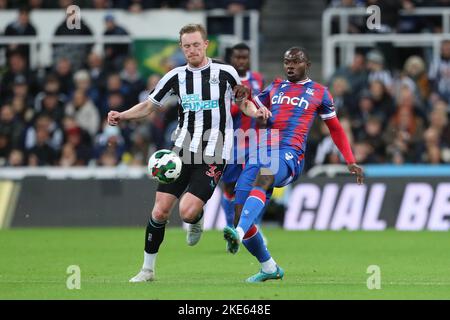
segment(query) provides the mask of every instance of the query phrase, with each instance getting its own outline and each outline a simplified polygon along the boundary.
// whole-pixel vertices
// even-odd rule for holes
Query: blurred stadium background
[[[0,0],[0,229],[7,229],[2,248],[8,257],[7,234],[24,227],[142,227],[135,233],[141,236],[154,198],[155,184],[146,177],[146,160],[155,150],[170,147],[170,135],[177,122],[177,109],[170,106],[140,122],[125,123],[118,127],[109,127],[105,121],[108,110],[124,110],[144,99],[165,72],[184,63],[183,56],[177,45],[178,31],[182,25],[193,22],[206,24],[211,41],[209,55],[227,61],[230,46],[243,41],[251,47],[252,69],[263,73],[267,85],[276,77],[283,77],[282,54],[289,47],[299,45],[306,48],[312,59],[311,78],[328,86],[332,92],[339,117],[351,141],[356,159],[366,170],[367,184],[360,188],[347,174],[347,169],[326,128],[319,120],[312,127],[308,142],[304,175],[292,186],[277,191],[262,224],[292,230],[382,230],[449,231],[450,224],[450,0],[334,0],[330,1],[282,0],[80,0]],[[220,229],[226,224],[220,206],[221,193],[218,189],[207,205],[205,228]],[[365,8],[376,4],[380,9],[379,21]],[[175,211],[170,222],[171,227],[183,226]]]

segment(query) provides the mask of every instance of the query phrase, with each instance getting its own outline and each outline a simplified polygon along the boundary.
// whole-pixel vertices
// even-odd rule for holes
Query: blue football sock
[[[227,226],[232,227],[234,227],[235,207],[234,209],[234,198],[230,198],[230,196],[229,195],[224,193],[221,200],[221,204],[223,209],[224,209],[226,221]]]
[[[265,213],[269,203],[269,199],[267,199],[263,208],[261,211],[261,212],[257,218],[255,219],[255,223],[256,225],[260,225],[263,219],[264,213]]]
[[[264,243],[263,239],[259,231],[258,231],[252,236],[251,236],[247,239],[243,239],[243,244],[250,253],[257,258],[257,260],[261,263],[268,261],[271,257],[271,256],[267,248]]]

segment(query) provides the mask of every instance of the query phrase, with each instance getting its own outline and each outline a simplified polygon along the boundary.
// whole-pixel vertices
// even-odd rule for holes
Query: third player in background
[[[234,143],[234,148],[232,156],[232,161],[225,167],[222,177],[222,182],[223,194],[221,204],[225,213],[227,227],[234,227],[235,212],[234,201],[234,191],[235,185],[243,169],[246,159],[243,159],[241,155],[248,157],[248,149],[249,143],[247,139],[241,141],[235,138]],[[264,87],[263,77],[260,73],[250,70],[250,49],[245,43],[239,43],[231,48],[230,63],[237,71],[243,85],[250,89],[249,98],[260,93]],[[231,113],[233,118],[233,128],[235,131],[241,129],[243,133],[249,130],[258,130],[258,125],[255,119],[249,117],[242,113],[237,105],[233,104],[231,109]],[[257,224],[260,223],[263,213],[258,217]]]

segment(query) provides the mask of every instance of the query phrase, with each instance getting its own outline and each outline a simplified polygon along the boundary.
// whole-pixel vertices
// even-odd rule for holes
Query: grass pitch
[[[233,256],[225,252],[225,242],[220,231],[206,231],[200,243],[194,247],[188,247],[185,242],[185,230],[168,228],[157,261],[157,280],[149,283],[132,284],[127,281],[142,267],[144,228],[68,229],[16,229],[0,231],[0,299],[224,299],[450,299],[450,243],[448,233],[386,231],[382,232],[342,232],[320,231],[297,232],[278,229],[266,229],[265,234],[269,240],[269,249],[276,260],[286,271],[283,281],[273,281],[257,284],[248,284],[243,281],[259,269],[255,259],[242,246],[239,253]],[[66,270],[71,265],[78,265],[81,270],[81,290],[68,290],[65,284],[69,275]],[[368,290],[367,285],[367,268],[371,265],[379,265],[381,273],[381,290]]]

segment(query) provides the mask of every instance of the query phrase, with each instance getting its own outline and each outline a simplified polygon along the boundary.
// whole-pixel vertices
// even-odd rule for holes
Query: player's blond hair
[[[202,36],[203,40],[207,41],[207,32],[204,26],[200,24],[189,24],[182,27],[179,32],[179,40],[181,44],[181,38],[183,34],[189,33],[200,32],[201,36]]]

